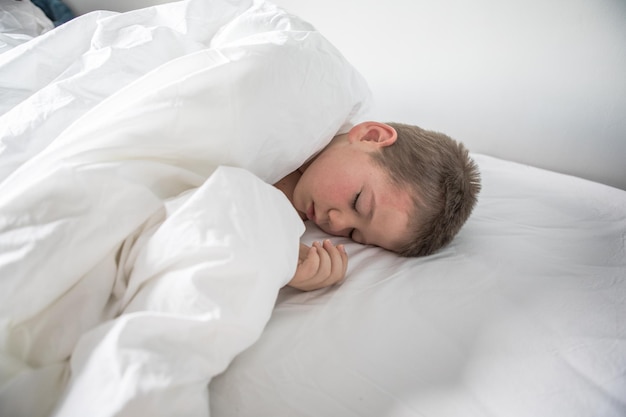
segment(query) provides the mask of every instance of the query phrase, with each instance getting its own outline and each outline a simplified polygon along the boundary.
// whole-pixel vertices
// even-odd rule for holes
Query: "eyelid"
[[[355,196],[352,202],[351,206],[354,211],[358,213],[357,207],[357,203],[361,195],[362,191],[359,191]],[[348,236],[350,239],[354,241],[353,235],[356,229],[354,228],[352,228],[349,233]]]
[[[357,206],[357,202],[361,194],[361,191],[359,191],[355,196],[355,197],[352,203],[352,209],[356,211],[357,211],[356,206]]]

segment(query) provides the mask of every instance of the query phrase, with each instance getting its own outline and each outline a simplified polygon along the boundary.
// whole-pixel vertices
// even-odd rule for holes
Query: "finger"
[[[343,264],[342,276],[345,277],[347,273],[348,261],[348,255],[343,244],[339,245],[338,244],[338,249],[340,252]]]
[[[344,275],[344,260],[341,253],[339,249],[330,242],[330,240],[325,240],[323,246],[329,255],[331,260],[331,271],[329,275],[329,280],[336,282],[340,280]]]
[[[298,264],[300,264],[304,262],[309,255],[310,247],[302,243],[300,243],[299,250]]]
[[[307,252],[306,256],[300,263],[297,268],[294,278],[290,281],[289,285],[295,288],[306,291],[311,290],[311,280],[315,275],[317,273],[319,261],[319,257],[317,253],[317,248],[311,247]]]
[[[330,241],[325,241],[323,244],[324,250],[326,250],[331,260],[331,269],[329,274],[325,277],[323,277],[323,281],[319,285],[326,286],[330,286],[335,284],[339,282],[344,278],[345,274],[345,263],[344,259],[348,259],[343,257],[341,252],[338,247],[334,246]]]
[[[324,281],[330,275],[332,266],[331,258],[328,252],[326,251],[321,243],[316,241],[312,244],[317,250],[319,258],[319,263],[317,272],[314,278],[320,281]]]
[[[305,258],[300,267],[302,271],[302,281],[304,282],[308,281],[318,273],[320,259],[319,254],[319,249],[315,246],[311,246],[308,250]]]

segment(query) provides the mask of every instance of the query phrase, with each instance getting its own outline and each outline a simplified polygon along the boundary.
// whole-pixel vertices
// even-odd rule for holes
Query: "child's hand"
[[[321,244],[315,241],[311,248],[301,243],[300,246],[299,259],[296,273],[288,285],[297,289],[304,291],[309,291],[318,289],[335,284],[344,278],[346,273],[347,267],[348,257],[343,245],[334,246],[328,239]]]

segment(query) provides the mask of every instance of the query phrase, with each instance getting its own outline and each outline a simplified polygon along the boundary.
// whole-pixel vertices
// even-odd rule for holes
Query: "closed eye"
[[[361,194],[360,190],[355,196],[352,202],[351,206],[354,211],[358,213],[357,207],[357,203]],[[353,229],[350,230],[349,235],[348,235],[351,240],[354,240],[353,235],[355,231],[354,227]]]
[[[352,209],[355,211],[357,211],[356,205],[357,207],[357,202],[361,194],[361,192],[358,192],[355,196],[355,197],[352,203]]]

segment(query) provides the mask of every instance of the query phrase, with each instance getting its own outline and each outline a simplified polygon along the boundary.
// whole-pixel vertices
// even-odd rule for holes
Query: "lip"
[[[311,203],[306,213],[306,215],[308,219],[314,222],[316,221],[315,208],[314,203]]]

